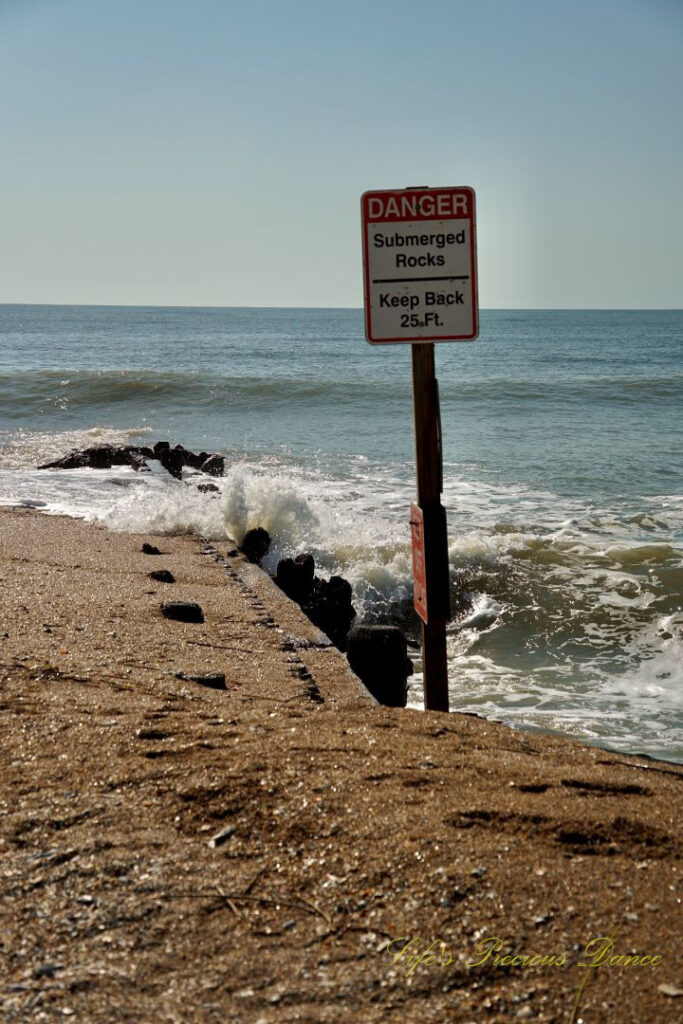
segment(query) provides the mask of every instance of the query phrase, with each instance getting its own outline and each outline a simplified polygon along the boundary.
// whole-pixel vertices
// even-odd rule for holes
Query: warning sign
[[[474,340],[478,333],[478,312],[476,268],[475,197],[473,189],[466,187],[367,192],[361,197],[362,215],[366,338],[372,343],[456,341]]]
[[[414,594],[414,606],[417,613],[424,622],[428,623],[425,555],[423,515],[421,508],[415,504],[411,504],[411,514],[410,519],[411,527]]]

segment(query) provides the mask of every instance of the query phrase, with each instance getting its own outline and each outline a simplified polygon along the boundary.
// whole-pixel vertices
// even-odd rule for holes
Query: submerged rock
[[[249,561],[260,566],[262,559],[265,555],[270,547],[271,539],[268,531],[261,527],[247,531],[241,546],[242,552]]]
[[[182,478],[182,469],[186,467],[216,476],[222,476],[224,472],[224,457],[217,454],[209,454],[205,451],[195,453],[178,444],[172,447],[166,442],[158,442],[154,447],[155,455],[170,474],[179,479]]]
[[[287,596],[301,605],[311,600],[313,590],[315,563],[312,554],[300,554],[293,559],[289,558],[279,561],[277,567],[274,581]]]
[[[130,463],[132,469],[136,472],[144,472],[149,473],[151,470],[145,458],[137,454],[133,454]]]
[[[388,626],[367,626],[360,624],[349,631],[347,638],[347,658],[352,669],[380,704],[398,707],[405,707],[407,700],[407,678],[414,671],[407,653],[407,643],[404,635],[398,627]]]
[[[356,613],[351,601],[352,593],[351,585],[343,577],[333,576],[328,580],[314,579],[311,598],[303,604],[302,608],[312,622],[322,630],[339,650],[344,651],[346,647],[346,638]]]
[[[346,638],[356,613],[351,601],[352,595],[351,585],[342,576],[333,576],[327,581],[315,576],[315,562],[311,553],[303,553],[293,558],[283,559],[278,563],[274,581],[287,596],[298,603],[309,619],[324,632],[339,650],[344,651]]]
[[[109,444],[74,451],[54,461],[40,465],[37,469],[75,469],[80,468],[109,469],[113,466],[132,466],[138,470],[146,465],[145,459],[154,457],[153,449],[147,447],[133,446],[116,447]]]
[[[186,449],[186,465],[194,469],[199,470],[204,462],[206,461],[209,456],[207,452],[203,451],[199,453],[195,453]]]
[[[178,451],[177,448],[171,449],[170,447],[161,449],[157,457],[160,463],[167,471],[172,476],[177,479],[182,479],[182,471],[184,463],[182,451]]]
[[[38,469],[76,469],[80,468],[109,469],[115,466],[130,466],[136,471],[149,472],[148,459],[156,459],[175,479],[182,479],[182,469],[187,467],[216,476],[224,475],[225,460],[223,456],[205,452],[195,453],[178,444],[172,447],[168,441],[157,441],[153,447],[141,446],[115,446],[107,444],[74,451],[54,461],[40,465]]]
[[[216,454],[208,456],[201,464],[199,468],[200,468],[202,472],[215,476],[224,476],[225,461],[223,456]]]

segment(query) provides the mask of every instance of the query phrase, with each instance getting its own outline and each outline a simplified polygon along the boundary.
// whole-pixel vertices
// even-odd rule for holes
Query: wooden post
[[[434,344],[411,344],[412,356],[417,478],[417,503],[423,511],[428,622],[422,624],[422,643],[425,710],[449,711],[446,645],[446,624],[450,617],[450,589],[446,513],[441,503],[442,481],[442,453],[438,385],[435,375]]]

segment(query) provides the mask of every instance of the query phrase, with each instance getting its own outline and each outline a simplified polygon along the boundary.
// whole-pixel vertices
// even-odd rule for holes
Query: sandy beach
[[[340,654],[258,568],[194,537],[115,534],[73,519],[0,509],[0,697],[1,731],[0,1007],[3,1021],[167,1022],[465,1022],[521,1020],[594,1024],[675,1024],[683,1015],[680,864],[682,767],[614,753],[465,716],[375,707]],[[161,604],[172,599],[199,603],[205,622],[188,624],[163,618]],[[176,582],[158,583],[148,573],[168,569]],[[143,554],[144,542],[158,546],[161,555]]]

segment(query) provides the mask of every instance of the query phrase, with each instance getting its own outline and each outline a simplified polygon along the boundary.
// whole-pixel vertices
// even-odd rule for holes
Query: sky
[[[363,303],[360,198],[365,190],[469,184],[477,195],[479,295],[482,308],[683,308],[683,0],[430,0],[223,0],[0,0],[0,303],[360,307]]]

